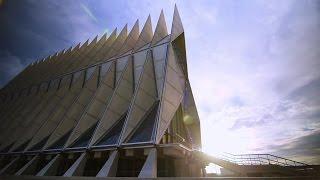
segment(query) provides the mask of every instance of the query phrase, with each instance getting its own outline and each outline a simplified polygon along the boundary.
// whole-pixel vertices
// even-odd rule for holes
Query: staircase
[[[237,155],[226,153],[220,157],[211,156],[199,151],[196,153],[199,158],[203,158],[207,163],[213,163],[226,169],[233,172],[237,176],[311,176],[320,175],[320,167],[311,165],[281,157],[269,154],[241,154]]]

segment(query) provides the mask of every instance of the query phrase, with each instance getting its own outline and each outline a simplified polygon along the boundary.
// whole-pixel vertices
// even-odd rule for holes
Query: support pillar
[[[58,153],[49,163],[36,174],[36,176],[54,176],[57,171],[58,167],[61,157],[60,153],[59,155]]]
[[[0,175],[4,174],[5,172],[6,171],[11,167],[15,164],[14,163],[18,161],[20,157],[15,157],[10,163],[3,167],[0,171]]]
[[[151,148],[153,149],[150,149],[148,156],[142,168],[142,169],[139,174],[138,178],[156,178],[157,176],[157,152],[156,148]]]
[[[175,177],[188,177],[189,175],[189,169],[188,164],[187,164],[185,159],[176,159],[174,160],[175,172]]]
[[[83,173],[86,162],[88,157],[86,153],[87,152],[85,152],[80,155],[80,156],[73,164],[65,173],[63,176],[66,177],[77,176],[81,176]]]
[[[119,152],[117,151],[113,151],[110,155],[108,159],[96,176],[97,177],[115,177],[116,175],[118,162],[119,156]]]
[[[14,174],[17,175],[22,175],[22,173],[31,172],[34,170],[35,170],[37,163],[39,160],[39,156],[37,155],[35,156],[26,164],[19,170]]]

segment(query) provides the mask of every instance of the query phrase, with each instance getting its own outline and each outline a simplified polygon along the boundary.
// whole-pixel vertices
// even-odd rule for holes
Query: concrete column
[[[26,164],[17,172],[16,171],[15,175],[21,175],[22,173],[31,172],[35,170],[37,163],[39,160],[40,159],[38,155],[35,156]]]
[[[86,162],[88,157],[86,153],[87,152],[85,152],[80,155],[80,156],[73,164],[65,173],[63,176],[66,177],[77,176],[81,176],[83,173]]]
[[[201,171],[202,173],[202,177],[206,177],[207,176],[206,169],[204,167],[200,170],[203,170]]]
[[[18,161],[20,157],[17,157],[13,159],[10,163],[3,167],[0,171],[0,175],[1,175],[11,167],[15,164],[14,163]]]
[[[54,176],[56,174],[58,167],[61,157],[60,153],[59,155],[58,153],[49,163],[36,174],[36,176],[46,176],[44,175],[50,176]]]
[[[185,177],[189,176],[188,173],[189,175],[189,170],[188,165],[185,161],[187,160],[184,159],[176,159],[174,160],[175,172],[175,177]]]
[[[119,156],[119,152],[117,151],[113,151],[110,155],[110,156],[106,162],[96,176],[97,177],[115,177],[116,175],[118,162]]]
[[[190,171],[188,172],[190,172],[189,176],[194,177],[200,177],[202,176],[201,171],[201,167],[199,163],[195,162],[190,161],[192,162],[189,163],[189,167]]]
[[[142,168],[142,169],[139,174],[138,178],[156,178],[157,176],[157,152],[156,148],[151,148],[153,149],[150,149],[148,156]]]

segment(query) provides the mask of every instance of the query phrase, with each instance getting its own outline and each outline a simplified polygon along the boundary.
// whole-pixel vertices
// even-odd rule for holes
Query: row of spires
[[[155,34],[159,37],[153,39],[152,23],[150,13],[139,36],[138,43],[137,41],[134,51],[140,48],[145,44],[149,42],[144,42],[142,38],[147,39],[152,39],[152,43],[150,44],[154,45],[157,41],[158,43],[159,38],[166,36],[168,33],[165,19],[164,14],[162,9],[157,23]],[[58,57],[59,57],[68,52],[72,52],[79,49],[88,47],[90,45],[97,44],[98,42],[107,41],[108,39],[107,32],[102,35],[100,39],[99,40],[99,35],[96,35],[92,40],[88,39],[83,43],[80,42],[74,46],[69,47],[55,53],[39,60],[37,60],[31,63],[30,66],[33,66],[48,60],[53,60]],[[181,18],[180,17],[176,5],[175,7],[173,20],[172,27],[176,26],[175,25],[174,23],[181,23],[181,21],[176,21]],[[131,30],[131,33],[139,33],[139,19],[137,19]],[[119,36],[123,33],[127,34],[127,30],[128,26],[127,23],[122,29],[120,34],[117,36]],[[116,36],[117,32],[117,28],[115,28],[109,37]],[[182,27],[182,24],[179,24],[179,25],[175,27]],[[124,53],[122,50],[119,54]],[[176,30],[173,27],[172,30]],[[177,16],[179,17],[174,17]]]
[[[11,81],[8,85],[12,84],[10,88],[12,90],[27,88],[30,84],[39,83],[54,78],[62,74],[69,73],[102,61],[105,61],[112,58],[120,56],[131,50],[136,51],[147,44],[151,43],[151,47],[168,35],[166,23],[163,11],[162,9],[153,35],[151,19],[150,14],[148,17],[140,34],[139,33],[139,20],[136,21],[129,34],[127,34],[127,23],[117,36],[117,28],[115,28],[108,38],[106,32],[99,40],[97,35],[90,43],[89,38],[84,44],[79,43],[75,46],[63,50],[31,64],[23,71]],[[47,76],[40,76],[41,79],[36,82],[30,82],[26,84],[25,78],[29,79],[29,81],[33,80],[32,77],[42,74],[42,70],[44,72],[50,63],[50,68],[58,68],[54,66],[54,64],[58,65],[63,61],[71,61],[75,62],[78,58],[80,53],[95,51],[101,51],[99,56],[94,59],[87,58],[88,60],[78,66],[72,66],[72,68],[60,67],[59,70],[54,73]],[[175,5],[170,37],[172,41],[178,36],[184,32],[179,13],[177,8]],[[24,84],[21,88],[20,81]],[[31,75],[37,72],[37,75]]]

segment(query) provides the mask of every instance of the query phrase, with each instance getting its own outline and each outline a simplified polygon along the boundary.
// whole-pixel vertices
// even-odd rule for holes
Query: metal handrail
[[[221,158],[221,159],[240,165],[270,165],[289,166],[295,166],[293,167],[300,166],[308,166],[308,164],[292,160],[274,155],[270,154],[238,154],[224,153]]]

